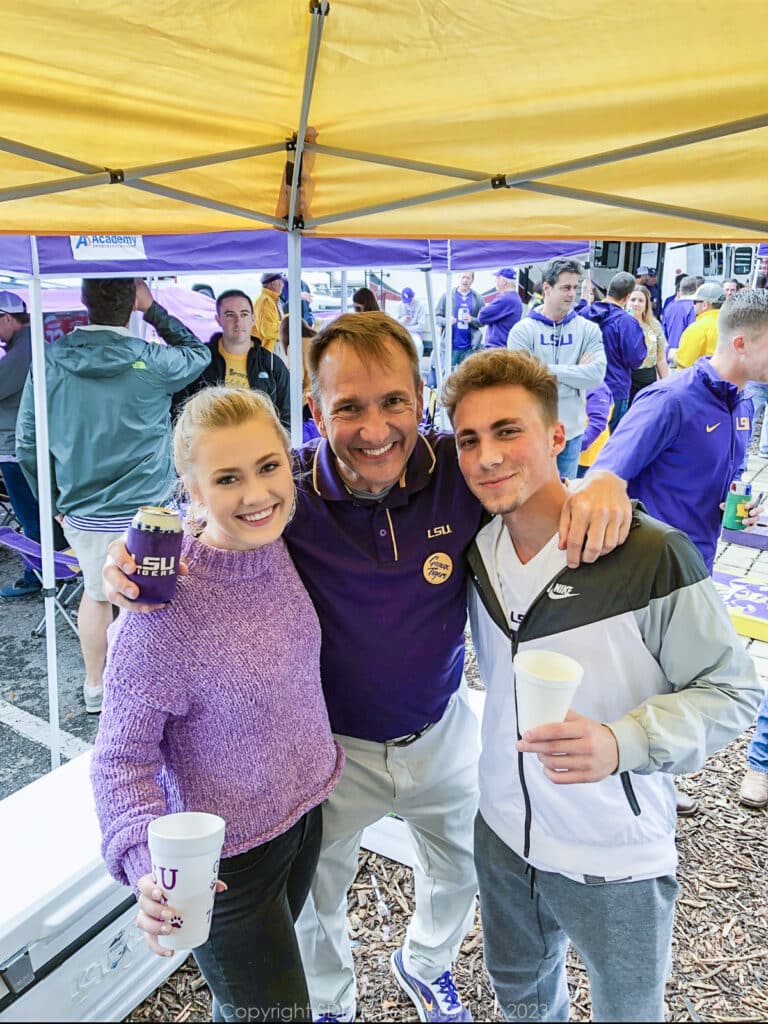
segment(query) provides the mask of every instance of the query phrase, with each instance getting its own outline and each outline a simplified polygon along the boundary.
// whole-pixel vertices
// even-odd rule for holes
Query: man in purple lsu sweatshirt
[[[346,892],[355,875],[362,830],[391,812],[406,820],[415,845],[415,909],[403,947],[392,955],[394,979],[415,1004],[421,1020],[464,1021],[471,1019],[454,985],[451,966],[474,915],[476,885],[472,849],[477,796],[478,723],[459,692],[462,681],[466,611],[465,553],[480,524],[481,509],[459,472],[453,434],[420,431],[422,387],[416,350],[408,331],[384,313],[342,315],[314,339],[309,358],[312,410],[321,435],[297,452],[298,503],[295,517],[283,536],[317,611],[322,630],[321,675],[331,726],[347,757],[343,777],[323,809],[323,846],[312,892],[297,927],[314,1014],[328,1020],[355,1020],[356,986],[346,915]],[[593,561],[627,537],[631,509],[617,477],[592,473],[585,488],[571,494],[560,535],[568,539],[568,564]],[[130,608],[138,590],[117,568],[133,569],[124,545],[115,544],[104,583],[114,604]]]

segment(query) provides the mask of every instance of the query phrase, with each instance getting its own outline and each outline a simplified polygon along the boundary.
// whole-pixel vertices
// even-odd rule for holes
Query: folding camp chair
[[[0,474],[0,527],[11,526],[20,528],[21,525],[15,513],[5,486],[2,476]]]
[[[56,609],[77,636],[77,626],[75,610],[72,606],[82,593],[84,584],[81,570],[74,554],[63,552],[54,552],[54,561],[56,588],[54,598]],[[8,526],[1,526],[0,531],[0,543],[22,555],[32,571],[43,585],[41,545]],[[32,631],[32,636],[41,637],[45,633],[45,615],[40,622]]]

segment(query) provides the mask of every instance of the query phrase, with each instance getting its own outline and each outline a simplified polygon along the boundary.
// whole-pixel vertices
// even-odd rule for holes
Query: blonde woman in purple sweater
[[[319,680],[320,632],[317,616],[281,538],[294,506],[295,496],[287,438],[268,399],[258,392],[213,388],[200,392],[185,407],[173,434],[177,473],[201,512],[199,534],[185,533],[182,553],[193,572],[180,578],[176,597],[167,607],[145,615],[122,612],[111,631],[103,711],[92,763],[92,779],[103,836],[103,855],[112,876],[138,891],[138,924],[157,955],[172,955],[155,941],[158,934],[170,934],[174,911],[151,875],[146,826],[156,817],[174,811],[210,811],[227,821],[219,884],[209,940],[194,955],[213,994],[213,1019],[311,1020],[307,989],[293,925],[305,901],[316,866],[321,837],[320,804],[334,788],[343,768],[343,752],[333,740]]]

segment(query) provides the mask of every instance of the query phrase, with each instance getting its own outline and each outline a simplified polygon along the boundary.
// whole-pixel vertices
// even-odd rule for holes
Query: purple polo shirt
[[[299,475],[297,512],[284,537],[318,614],[322,631],[321,674],[332,730],[343,735],[381,742],[414,732],[440,719],[449,700],[460,684],[463,666],[466,611],[465,551],[479,528],[482,509],[465,484],[458,467],[453,434],[419,434],[419,438],[401,479],[380,503],[354,498],[340,477],[327,440],[311,441],[297,453]]]

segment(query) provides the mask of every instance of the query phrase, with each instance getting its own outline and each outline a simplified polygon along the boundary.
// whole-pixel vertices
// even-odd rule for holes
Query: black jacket
[[[259,338],[252,337],[253,344],[247,355],[246,371],[251,389],[262,391],[271,398],[281,422],[286,429],[290,429],[290,397],[289,372],[280,357],[264,349]],[[219,351],[219,342],[222,334],[218,332],[211,337],[209,344],[212,359],[201,375],[184,390],[174,395],[172,413],[174,419],[182,403],[203,388],[224,384],[226,373],[226,364]]]

